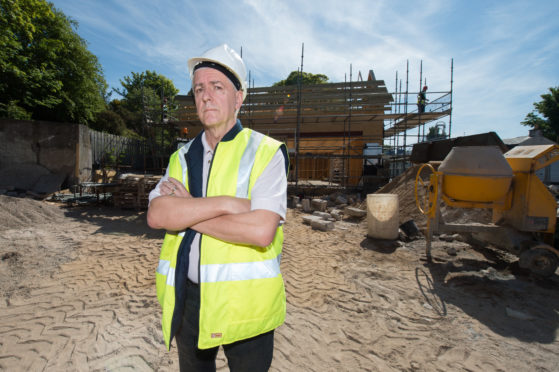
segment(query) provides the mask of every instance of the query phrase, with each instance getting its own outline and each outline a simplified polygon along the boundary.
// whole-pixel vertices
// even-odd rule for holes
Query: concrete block
[[[344,210],[344,214],[351,217],[362,218],[366,217],[367,213],[367,211],[366,210],[362,210],[358,208],[352,207],[346,207]]]
[[[338,209],[335,209],[331,211],[330,214],[334,219],[338,221],[342,219],[343,215],[343,213],[342,211]]]
[[[334,222],[323,220],[314,220],[312,221],[311,222],[311,227],[318,230],[325,231],[329,231],[334,229]]]
[[[327,219],[331,217],[331,215],[330,214],[326,212],[314,211],[313,214],[315,216],[317,216],[323,219]]]
[[[303,211],[307,213],[311,213],[312,212],[311,203],[310,199],[303,199],[302,202]]]
[[[327,202],[326,200],[318,199],[312,199],[311,204],[312,209],[316,211],[318,211],[325,212],[327,207]]]
[[[304,224],[311,225],[312,221],[318,221],[322,220],[322,218],[317,216],[311,215],[304,215],[302,218]]]

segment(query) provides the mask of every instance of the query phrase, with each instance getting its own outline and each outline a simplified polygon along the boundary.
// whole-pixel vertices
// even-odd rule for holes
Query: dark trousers
[[[218,347],[207,349],[198,349],[199,317],[200,295],[200,287],[188,280],[186,298],[181,328],[175,336],[178,350],[180,371],[185,372],[197,371],[204,372],[215,372]],[[274,330],[249,339],[243,340],[227,345],[223,345],[224,352],[231,372],[251,372],[268,371],[272,362],[273,352]]]

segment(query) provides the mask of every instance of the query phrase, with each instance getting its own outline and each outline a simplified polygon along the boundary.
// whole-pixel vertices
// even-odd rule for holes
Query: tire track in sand
[[[478,371],[553,371],[558,363],[557,316],[557,281],[544,288],[519,278],[492,279],[485,271],[492,268],[484,257],[470,249],[458,252],[458,258],[444,254],[444,243],[435,240],[433,250],[437,264],[427,266],[420,260],[426,242],[420,241],[400,246],[385,245],[365,239],[366,224],[340,224],[341,228],[328,232],[315,231],[302,223],[300,212],[288,210],[282,268],[287,290],[287,322],[277,330],[272,371]],[[162,342],[159,319],[160,311],[155,298],[154,276],[162,236],[152,236],[141,213],[116,211],[74,210],[61,222],[0,230],[0,267],[2,295],[0,303],[0,370],[12,371],[43,370],[139,371],[178,370],[176,351],[166,352]],[[506,316],[505,306],[525,311],[533,320],[523,322]],[[221,351],[218,355],[218,371],[227,371],[225,359]]]
[[[433,253],[442,254],[442,267],[428,267],[420,259],[424,253],[425,241],[421,240],[403,245],[366,239],[366,221],[354,225],[346,224],[346,230],[336,229],[329,232],[316,231],[302,224],[301,212],[290,210],[285,228],[285,242],[282,266],[287,292],[287,312],[286,323],[276,331],[276,352],[272,366],[273,371],[409,371],[451,370],[456,371],[552,370],[556,360],[557,338],[548,344],[537,330],[551,329],[557,316],[543,312],[539,323],[523,324],[507,318],[503,306],[516,302],[519,294],[508,288],[506,282],[477,280],[465,271],[463,281],[456,280],[454,285],[446,284],[453,281],[452,276],[442,277],[436,271],[454,267],[451,260],[461,261],[445,254],[444,242],[434,241]],[[544,309],[556,308],[557,301],[548,300],[555,291],[547,291],[532,285],[528,301],[541,304]],[[488,267],[486,259],[469,248],[462,248],[460,255],[465,263],[479,262],[481,268]],[[543,344],[527,343],[507,335],[522,326]]]
[[[43,250],[61,253],[62,265],[52,267],[49,274],[28,278],[23,274],[18,276],[20,282],[5,299],[5,304],[0,307],[0,370],[12,371],[43,370],[51,371],[70,370],[104,371],[109,370],[151,371],[173,369],[176,357],[175,353],[167,353],[162,342],[159,317],[160,313],[155,294],[154,272],[157,264],[161,240],[148,237],[134,230],[147,231],[142,217],[130,211],[127,229],[122,230],[109,220],[49,226],[49,234],[35,233],[32,228],[28,234],[19,235],[16,245],[23,249],[43,247],[37,254]],[[4,231],[3,238],[18,234]],[[37,242],[32,244],[25,240],[25,235]]]

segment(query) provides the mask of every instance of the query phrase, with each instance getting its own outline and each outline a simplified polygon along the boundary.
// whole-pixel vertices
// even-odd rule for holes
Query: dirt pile
[[[0,225],[0,231],[3,230],[27,227],[38,224],[58,222],[64,220],[64,212],[59,206],[36,200],[27,198],[20,198],[0,195],[0,220],[3,222]]]
[[[414,188],[415,176],[420,166],[415,165],[408,169],[400,175],[394,178],[391,182],[379,189],[376,193],[389,193],[398,195],[399,203],[399,214],[400,224],[401,224],[410,220],[414,220],[418,226],[423,227],[426,223],[426,218],[418,209],[415,201]]]
[[[0,281],[0,290],[8,300],[14,294],[24,294],[28,292],[28,288],[22,284],[24,279],[32,279],[49,273],[61,264],[75,258],[77,254],[76,248],[79,242],[67,233],[75,227],[75,222],[67,217],[64,209],[58,205],[28,198],[23,198],[0,195],[0,249],[0,277],[6,280]]]
[[[415,181],[420,165],[414,165],[380,189],[375,193],[388,193],[397,194],[399,199],[399,214],[400,224],[413,219],[420,228],[424,228],[427,221],[425,217],[418,209],[415,198]],[[490,223],[492,214],[491,210],[485,209],[469,209],[448,207],[443,201],[441,204],[441,213],[445,222],[462,223],[468,223],[472,222],[483,223]],[[427,185],[429,176],[428,172],[422,171],[422,179]],[[418,193],[420,200],[423,196],[424,189],[419,186]]]

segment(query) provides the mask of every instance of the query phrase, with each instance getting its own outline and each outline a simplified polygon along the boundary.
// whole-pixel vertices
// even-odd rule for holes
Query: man
[[[283,238],[282,224],[285,219],[288,159],[285,145],[269,137],[242,127],[237,115],[247,93],[245,65],[240,56],[225,44],[206,51],[201,57],[189,59],[188,64],[197,112],[204,129],[198,136],[171,155],[166,173],[151,194],[147,217],[150,228],[167,229],[156,275],[157,295],[162,308],[162,327],[167,349],[175,336],[177,343],[181,371],[215,371],[218,347],[222,344],[231,371],[268,371],[273,353],[273,331],[285,320],[285,290],[279,267]]]
[[[427,86],[424,86],[421,92],[419,94],[418,92],[417,101],[418,109],[418,113],[424,113],[425,111],[425,107],[428,100],[426,97],[426,92],[428,88]]]

